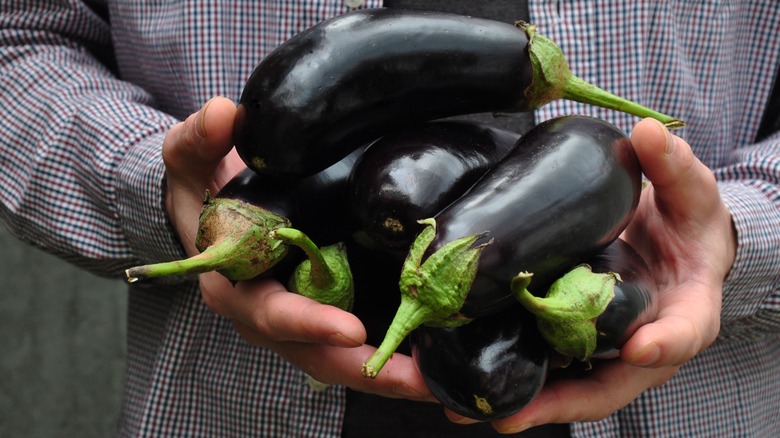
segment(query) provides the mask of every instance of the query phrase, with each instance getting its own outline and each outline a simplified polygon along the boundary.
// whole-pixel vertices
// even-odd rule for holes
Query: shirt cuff
[[[778,242],[777,227],[780,222],[780,212],[758,186],[743,182],[723,182],[719,184],[722,198],[730,211],[737,234],[737,254],[731,269],[724,282],[722,317],[724,321],[743,318],[755,314],[770,295],[776,291],[780,277],[776,267],[780,265],[780,242]]]
[[[167,126],[164,132],[153,133],[143,138],[129,149],[117,170],[117,209],[125,236],[132,251],[138,259],[138,264],[146,264],[164,262],[185,258],[186,254],[169,219],[165,205],[165,168],[162,158],[162,144],[167,131]]]

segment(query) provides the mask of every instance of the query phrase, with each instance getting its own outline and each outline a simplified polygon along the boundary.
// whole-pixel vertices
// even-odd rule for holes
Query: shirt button
[[[345,3],[348,7],[353,8],[357,8],[363,5],[364,4],[364,0],[345,0]]]

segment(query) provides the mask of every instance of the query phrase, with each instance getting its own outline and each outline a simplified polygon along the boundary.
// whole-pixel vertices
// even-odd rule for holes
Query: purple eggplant
[[[526,287],[533,282],[532,276],[520,274],[513,281],[512,289],[519,301],[535,315],[541,332],[549,344],[561,355],[588,363],[591,358],[613,358],[618,356],[620,348],[641,326],[656,320],[658,304],[656,283],[649,268],[640,255],[625,241],[619,239],[581,265],[573,269],[554,282],[544,298],[532,295]]]
[[[682,122],[608,93],[572,75],[560,49],[551,41],[536,33],[535,27],[522,23],[515,24],[445,13],[379,8],[350,12],[322,22],[292,37],[263,59],[249,77],[239,100],[234,139],[238,153],[248,166],[259,172],[291,179],[313,174],[333,164],[359,146],[399,129],[421,122],[454,115],[491,112],[515,112],[531,110],[559,98],[577,100],[627,112],[643,117],[654,117],[671,126],[681,126]]]
[[[548,361],[548,347],[538,332],[533,316],[519,306],[514,306],[496,315],[476,319],[469,324],[452,328],[421,326],[410,334],[412,355],[419,371],[431,392],[444,406],[461,415],[478,420],[487,421],[510,416],[525,407],[540,391],[547,377]]]
[[[566,116],[543,122],[526,133],[508,155],[489,171],[462,196],[430,219],[425,220],[426,226],[412,245],[400,275],[401,304],[383,342],[373,357],[363,365],[363,374],[373,378],[408,332],[422,324],[465,324],[471,318],[493,314],[515,303],[510,286],[515,275],[520,271],[533,272],[532,292],[544,292],[558,277],[606,247],[616,239],[632,218],[637,206],[641,189],[641,171],[631,143],[623,132],[603,120],[581,116]]]
[[[367,248],[396,255],[401,260],[405,257],[411,243],[422,228],[417,220],[431,216],[459,197],[488,170],[502,158],[518,140],[519,134],[489,126],[483,123],[464,121],[442,121],[425,123],[387,135],[373,143],[359,158],[351,174],[348,189],[348,199],[354,230],[354,239]]]

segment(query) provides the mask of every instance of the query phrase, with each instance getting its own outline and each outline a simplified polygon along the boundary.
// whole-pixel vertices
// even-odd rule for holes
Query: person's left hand
[[[637,124],[630,135],[643,171],[651,184],[644,189],[636,215],[622,237],[632,244],[648,263],[659,286],[659,313],[656,321],[640,328],[622,348],[620,359],[596,362],[587,377],[550,381],[530,404],[513,416],[493,422],[494,427],[501,433],[512,433],[543,424],[601,420],[630,403],[647,389],[664,384],[676,374],[678,368],[712,343],[719,332],[722,288],[723,281],[734,260],[736,252],[736,238],[730,214],[722,201],[712,172],[694,156],[690,146],[654,120],[646,119]],[[466,423],[471,421],[447,410],[448,417],[454,422]]]

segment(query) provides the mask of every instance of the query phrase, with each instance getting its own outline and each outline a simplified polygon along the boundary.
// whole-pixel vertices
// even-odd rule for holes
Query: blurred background
[[[18,241],[0,224],[0,437],[78,437],[82,438],[114,436],[121,404],[125,369],[126,287],[124,281],[99,278]]]

